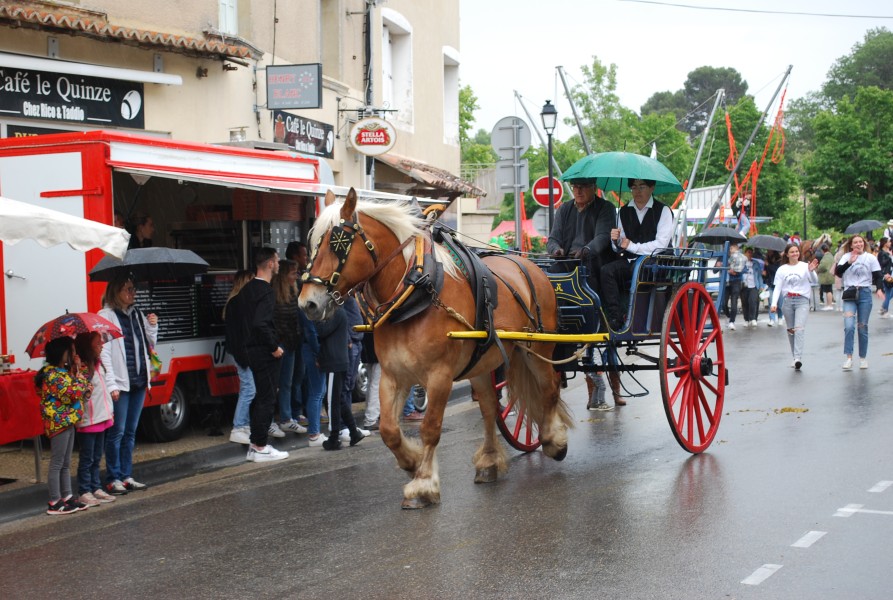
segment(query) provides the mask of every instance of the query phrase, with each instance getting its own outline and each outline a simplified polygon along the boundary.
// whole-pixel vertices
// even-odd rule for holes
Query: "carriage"
[[[402,508],[421,508],[441,501],[436,455],[445,407],[454,380],[469,379],[483,417],[484,440],[474,457],[476,483],[494,482],[508,467],[504,450],[497,442],[497,430],[515,448],[527,452],[538,449],[557,461],[566,457],[571,416],[558,391],[569,375],[591,371],[626,372],[658,369],[664,408],[674,436],[685,450],[696,453],[707,449],[717,433],[728,378],[716,301],[704,287],[717,260],[725,261],[725,251],[686,248],[672,249],[637,259],[629,289],[626,325],[617,331],[609,329],[595,293],[585,284],[585,272],[578,266],[563,274],[545,272],[549,269],[514,254],[470,251],[449,231],[405,205],[361,202],[353,191],[339,204],[331,194],[311,233],[311,260],[300,297],[300,305],[310,319],[326,319],[347,296],[355,296],[375,337],[376,350],[382,369],[380,435],[412,480],[404,486]],[[398,423],[403,401],[414,384],[421,384],[428,393],[428,407],[417,438],[404,435]]]

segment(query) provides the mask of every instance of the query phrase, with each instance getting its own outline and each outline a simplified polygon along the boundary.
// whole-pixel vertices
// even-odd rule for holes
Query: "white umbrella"
[[[85,251],[97,248],[112,256],[123,258],[127,250],[130,234],[119,228],[26,203],[13,200],[0,196],[0,241],[13,245],[23,239],[33,239],[46,248],[66,242],[74,250]]]

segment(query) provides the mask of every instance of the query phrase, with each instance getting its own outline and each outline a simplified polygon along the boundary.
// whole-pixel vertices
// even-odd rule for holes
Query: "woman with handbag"
[[[135,443],[135,435],[146,394],[150,386],[152,365],[149,353],[157,341],[158,317],[153,313],[144,316],[135,305],[135,287],[133,281],[128,278],[113,281],[108,285],[103,298],[104,308],[97,313],[110,321],[121,329],[123,336],[111,341],[103,346],[100,358],[106,373],[107,388],[114,402],[114,424],[108,429],[105,443],[106,465],[107,470],[105,492],[114,495],[124,495],[130,491],[146,489],[146,485],[135,480],[132,476],[132,456]]]
[[[791,366],[797,371],[801,370],[806,322],[809,312],[812,287],[817,281],[816,269],[819,261],[815,258],[808,264],[800,261],[800,248],[794,244],[788,244],[782,256],[783,264],[776,270],[770,313],[777,314],[779,298],[784,296],[783,311],[793,359]]]
[[[842,295],[844,318],[844,352],[846,359],[842,366],[843,370],[851,370],[854,345],[854,334],[857,330],[860,361],[860,369],[867,369],[868,333],[868,323],[873,304],[872,300],[871,285],[875,285],[879,299],[884,297],[881,267],[876,257],[867,251],[867,245],[864,238],[858,234],[853,236],[843,247],[845,252],[837,264],[835,272],[842,279],[843,291]]]

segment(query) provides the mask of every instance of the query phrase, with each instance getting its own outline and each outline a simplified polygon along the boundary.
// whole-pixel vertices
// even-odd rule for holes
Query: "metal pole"
[[[703,132],[698,151],[688,180],[688,184],[684,192],[683,204],[680,212],[681,232],[677,226],[677,238],[674,245],[682,247],[687,246],[687,203],[690,192],[694,185],[695,178],[706,143],[707,138],[713,122],[715,114],[721,101],[724,96],[724,88],[717,89],[715,102],[709,116],[707,124]]]
[[[592,153],[591,149],[584,132],[583,127],[570,91],[567,84],[562,66],[557,66],[556,68],[559,74],[561,80],[575,120],[586,154],[587,155]]]
[[[802,239],[804,240],[809,239],[808,235],[807,222],[807,199],[806,192],[804,191],[802,192],[803,208],[803,234]]]
[[[521,199],[520,191],[521,185],[521,144],[519,119],[513,119],[513,158],[514,182],[515,233],[516,231],[515,244],[515,250],[520,252],[521,248],[521,239],[522,229],[520,203]]]
[[[548,143],[547,147],[548,161],[548,178],[549,192],[548,196],[549,200],[548,215],[548,231],[550,236],[552,230],[554,219],[554,199],[553,180],[552,147],[552,134],[547,132],[547,137]]]
[[[769,111],[788,78],[793,66],[789,65],[780,83],[748,140],[740,154],[739,158],[712,207],[705,222],[705,229],[713,220],[718,210],[722,203],[722,199],[744,159],[746,154],[756,135],[765,121]]]

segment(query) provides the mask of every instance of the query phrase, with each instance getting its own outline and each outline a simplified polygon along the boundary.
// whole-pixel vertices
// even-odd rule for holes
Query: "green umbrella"
[[[675,176],[660,162],[647,156],[624,152],[604,152],[589,155],[577,161],[561,177],[562,181],[583,180],[592,180],[602,190],[619,192],[628,190],[627,179],[647,179],[656,181],[654,193],[659,194],[683,191],[683,187]]]

